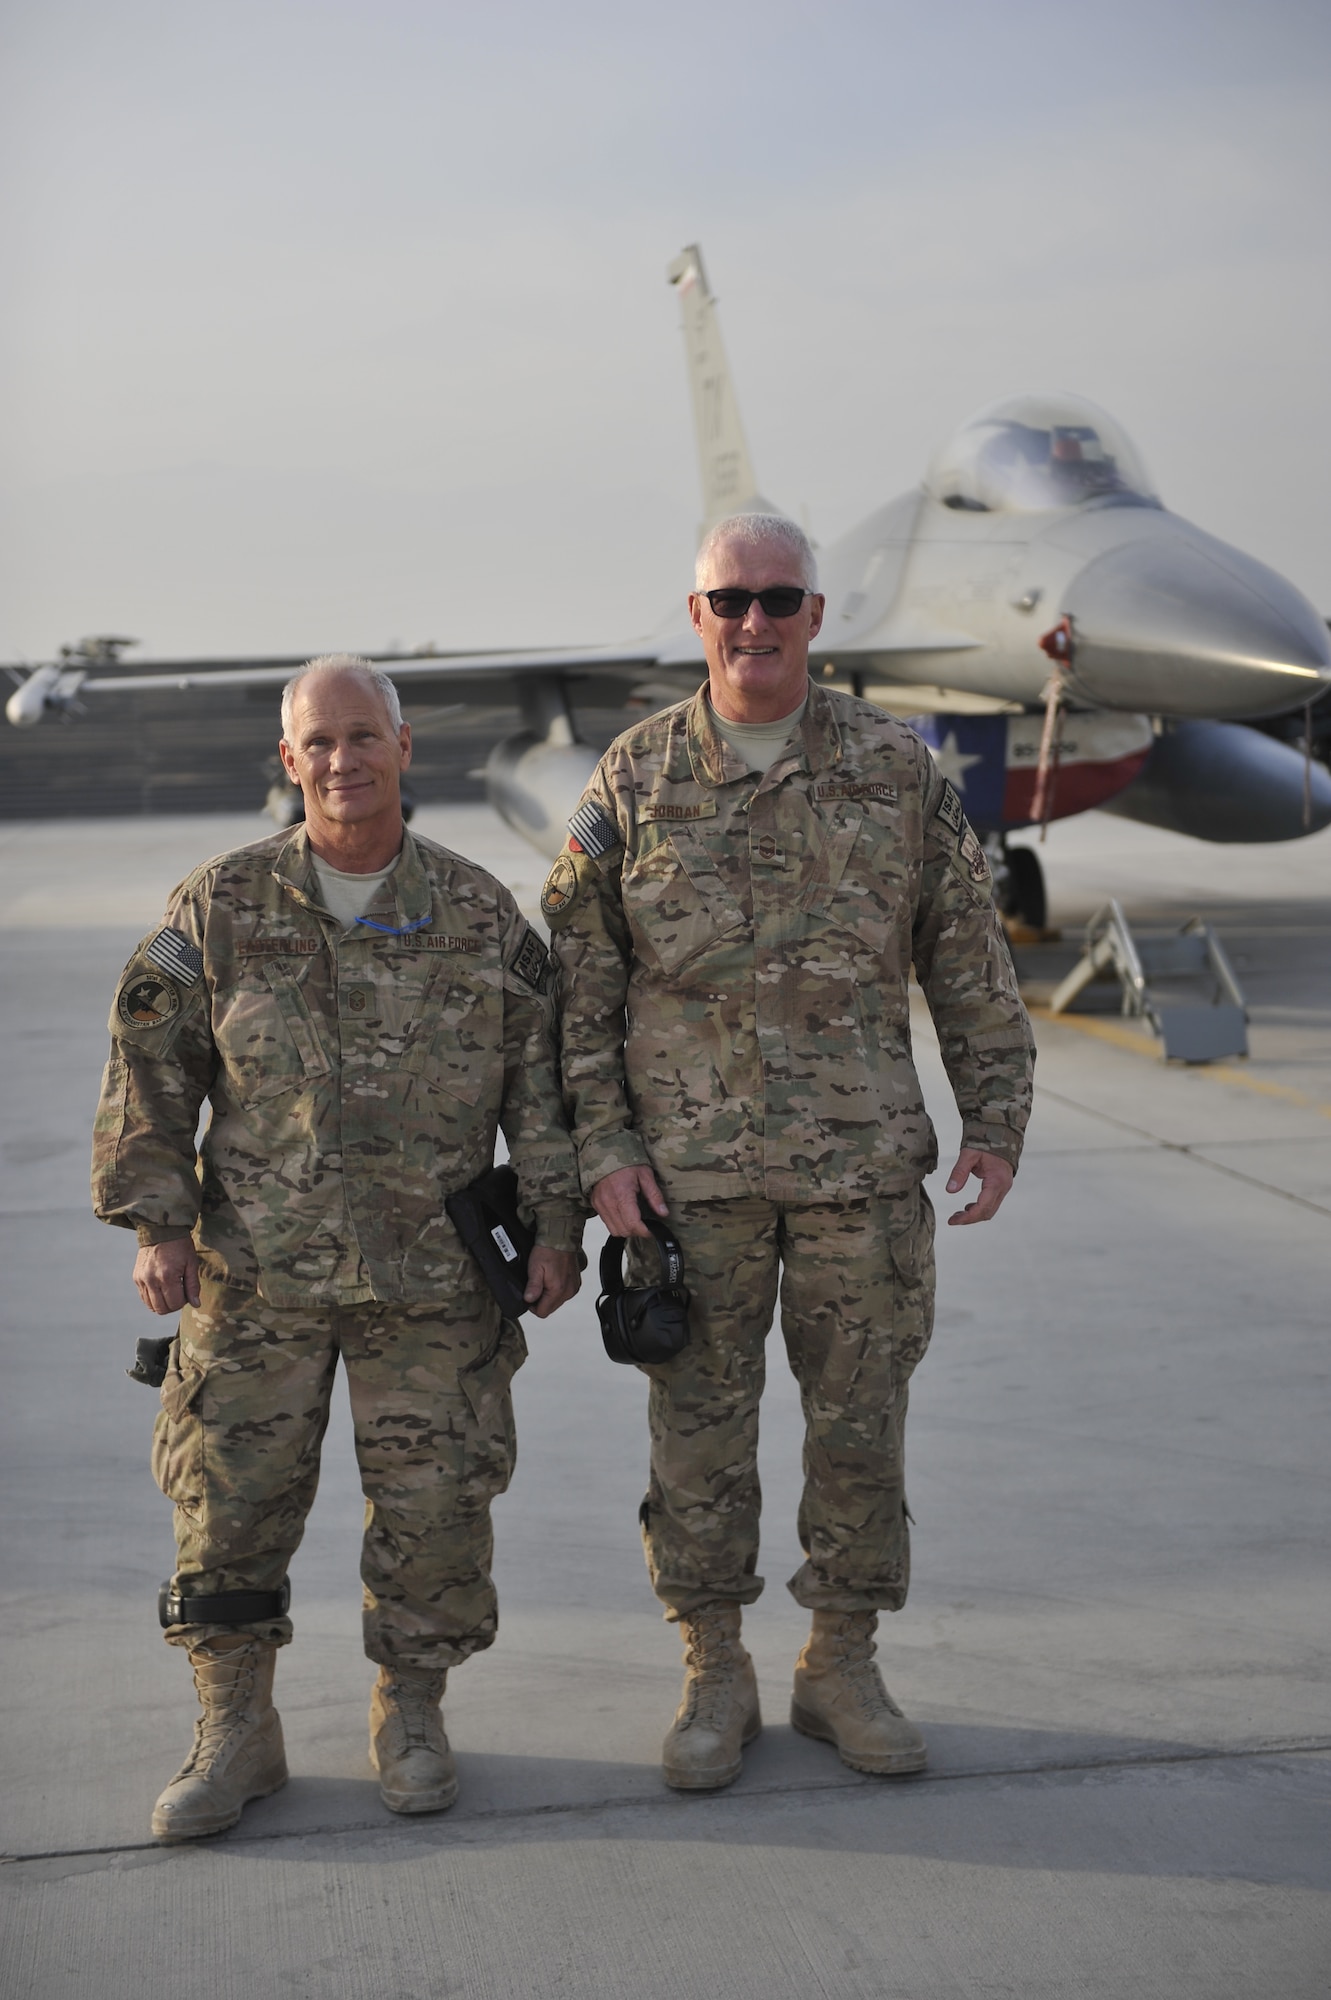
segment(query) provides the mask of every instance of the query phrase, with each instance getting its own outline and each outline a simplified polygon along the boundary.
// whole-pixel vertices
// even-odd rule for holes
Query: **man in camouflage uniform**
[[[280,1726],[271,1698],[275,1650],[291,1638],[286,1573],[313,1500],[337,1357],[346,1370],[367,1513],[362,1559],[365,1652],[381,1667],[371,1706],[371,1750],[385,1803],[396,1812],[439,1811],[454,1802],[457,1780],[439,1708],[447,1668],[490,1644],[497,1631],[489,1503],[508,1484],[515,1453],[509,1380],[526,1355],[521,1328],[500,1311],[444,1211],[444,1197],[490,1166],[499,1125],[539,1232],[525,1298],[542,1318],[575,1292],[582,1208],[554,1070],[547,953],[506,890],[483,869],[404,829],[398,783],[411,751],[392,684],[365,663],[340,657],[305,668],[284,695],[282,760],[304,795],[305,825],[212,859],[173,892],[163,925],[136,950],[118,988],[94,1148],[94,1204],[100,1218],[138,1232],[135,1284],[154,1313],[181,1313],[154,1437],[154,1473],[176,1507],[177,1571],[162,1596],[167,1642],[189,1651],[202,1707],[193,1752],[156,1804],[152,1830],[165,1840],[217,1832],[287,1777]],[[195,1132],[205,1098],[211,1117],[196,1161]]]
[[[740,1643],[740,1608],[759,1596],[757,1441],[765,1339],[777,1305],[806,1420],[805,1484],[798,1526],[805,1558],[789,1589],[812,1614],[812,1633],[796,1668],[792,1721],[858,1769],[892,1775],[923,1768],[925,1743],[886,1692],[873,1657],[877,1612],[904,1604],[910,1566],[902,1448],[909,1379],[931,1335],[934,1219],[921,1183],[938,1161],[911,1056],[907,980],[913,964],[932,1013],[964,1128],[949,1193],[978,1178],[981,1192],[951,1222],[988,1220],[1010,1187],[1030,1106],[1032,1045],[980,845],[921,740],[878,708],[808,682],[808,649],[823,616],[811,549],[791,522],[744,515],[719,524],[702,547],[691,610],[710,674],[699,694],[622,734],[600,762],[542,894],[558,970],[563,1075],[584,1187],[613,1234],[644,1236],[639,1200],[672,1217],[692,1296],[690,1345],[671,1363],[650,1368],[651,1472],[640,1516],[652,1584],[686,1638],[685,1695],[663,1750],[666,1781],[702,1790],[731,1782],[761,1721],[752,1664]]]

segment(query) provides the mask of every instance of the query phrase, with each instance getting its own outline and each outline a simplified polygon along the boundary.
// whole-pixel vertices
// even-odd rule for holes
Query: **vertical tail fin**
[[[779,511],[759,495],[724,352],[714,300],[709,290],[698,245],[689,246],[668,266],[667,279],[679,292],[703,490],[703,531],[725,516],[748,509],[767,512]]]

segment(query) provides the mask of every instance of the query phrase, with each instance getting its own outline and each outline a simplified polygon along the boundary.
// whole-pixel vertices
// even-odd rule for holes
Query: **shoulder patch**
[[[987,882],[990,877],[989,866],[981,843],[969,823],[964,823],[964,830],[959,845],[959,853],[969,872],[971,880],[977,883]]]
[[[536,992],[544,992],[548,982],[549,968],[549,955],[544,945],[534,929],[527,925],[522,941],[511,967],[513,973]]]
[[[596,859],[624,844],[617,826],[599,803],[592,799],[584,799],[568,821],[570,839],[574,849]]]
[[[119,1019],[127,1028],[152,1029],[163,1027],[179,1013],[181,1003],[179,989],[171,979],[155,974],[134,974],[126,980],[118,993],[116,1006]]]
[[[552,926],[557,926],[571,911],[578,897],[579,885],[576,867],[569,854],[561,854],[552,866],[542,890],[540,901],[542,913]]]
[[[164,928],[145,946],[144,955],[151,964],[182,985],[190,986],[201,977],[204,969],[204,957],[196,946],[180,932],[171,928]]]
[[[950,782],[945,780],[941,798],[935,810],[935,816],[943,821],[955,835],[960,835],[964,820],[964,814],[960,797]]]

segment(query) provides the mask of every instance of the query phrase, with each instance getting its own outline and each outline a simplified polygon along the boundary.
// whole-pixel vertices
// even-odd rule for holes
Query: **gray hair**
[[[402,728],[403,719],[397,689],[389,677],[371,662],[361,657],[348,654],[331,654],[314,658],[297,670],[284,686],[281,699],[282,739],[290,744],[296,691],[308,676],[318,673],[337,673],[350,675],[382,700],[391,728],[395,734]]]
[[[795,560],[805,588],[815,592],[818,586],[817,563],[813,548],[807,536],[797,523],[780,515],[758,512],[743,512],[723,519],[709,529],[698,550],[695,568],[695,590],[700,591],[707,585],[714,559],[722,544],[736,542],[752,548],[771,544]]]

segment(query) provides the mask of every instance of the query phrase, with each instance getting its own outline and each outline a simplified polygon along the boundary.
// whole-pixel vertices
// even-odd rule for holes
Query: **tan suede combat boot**
[[[285,1784],[288,1776],[280,1719],[271,1702],[276,1646],[246,1633],[222,1635],[188,1650],[203,1714],[196,1722],[192,1752],[155,1803],[151,1824],[153,1835],[161,1841],[181,1841],[217,1833],[237,1823],[247,1802],[271,1794]]]
[[[905,1775],[925,1769],[926,1743],[886,1690],[874,1658],[877,1615],[875,1611],[813,1612],[811,1635],[796,1664],[791,1715],[792,1727],[808,1736],[834,1744],[843,1762],[855,1770],[882,1775]]]
[[[381,1666],[370,1704],[370,1759],[379,1774],[381,1798],[389,1809],[400,1814],[421,1814],[446,1810],[455,1802],[459,1790],[456,1769],[439,1710],[446,1680],[446,1669],[435,1673]]]
[[[742,1748],[759,1735],[761,1720],[755,1674],[751,1659],[740,1642],[741,1606],[727,1601],[706,1605],[679,1621],[686,1648],[686,1673],[681,1704],[663,1746],[663,1772],[666,1784],[677,1789],[714,1789],[730,1784],[741,1774]]]

